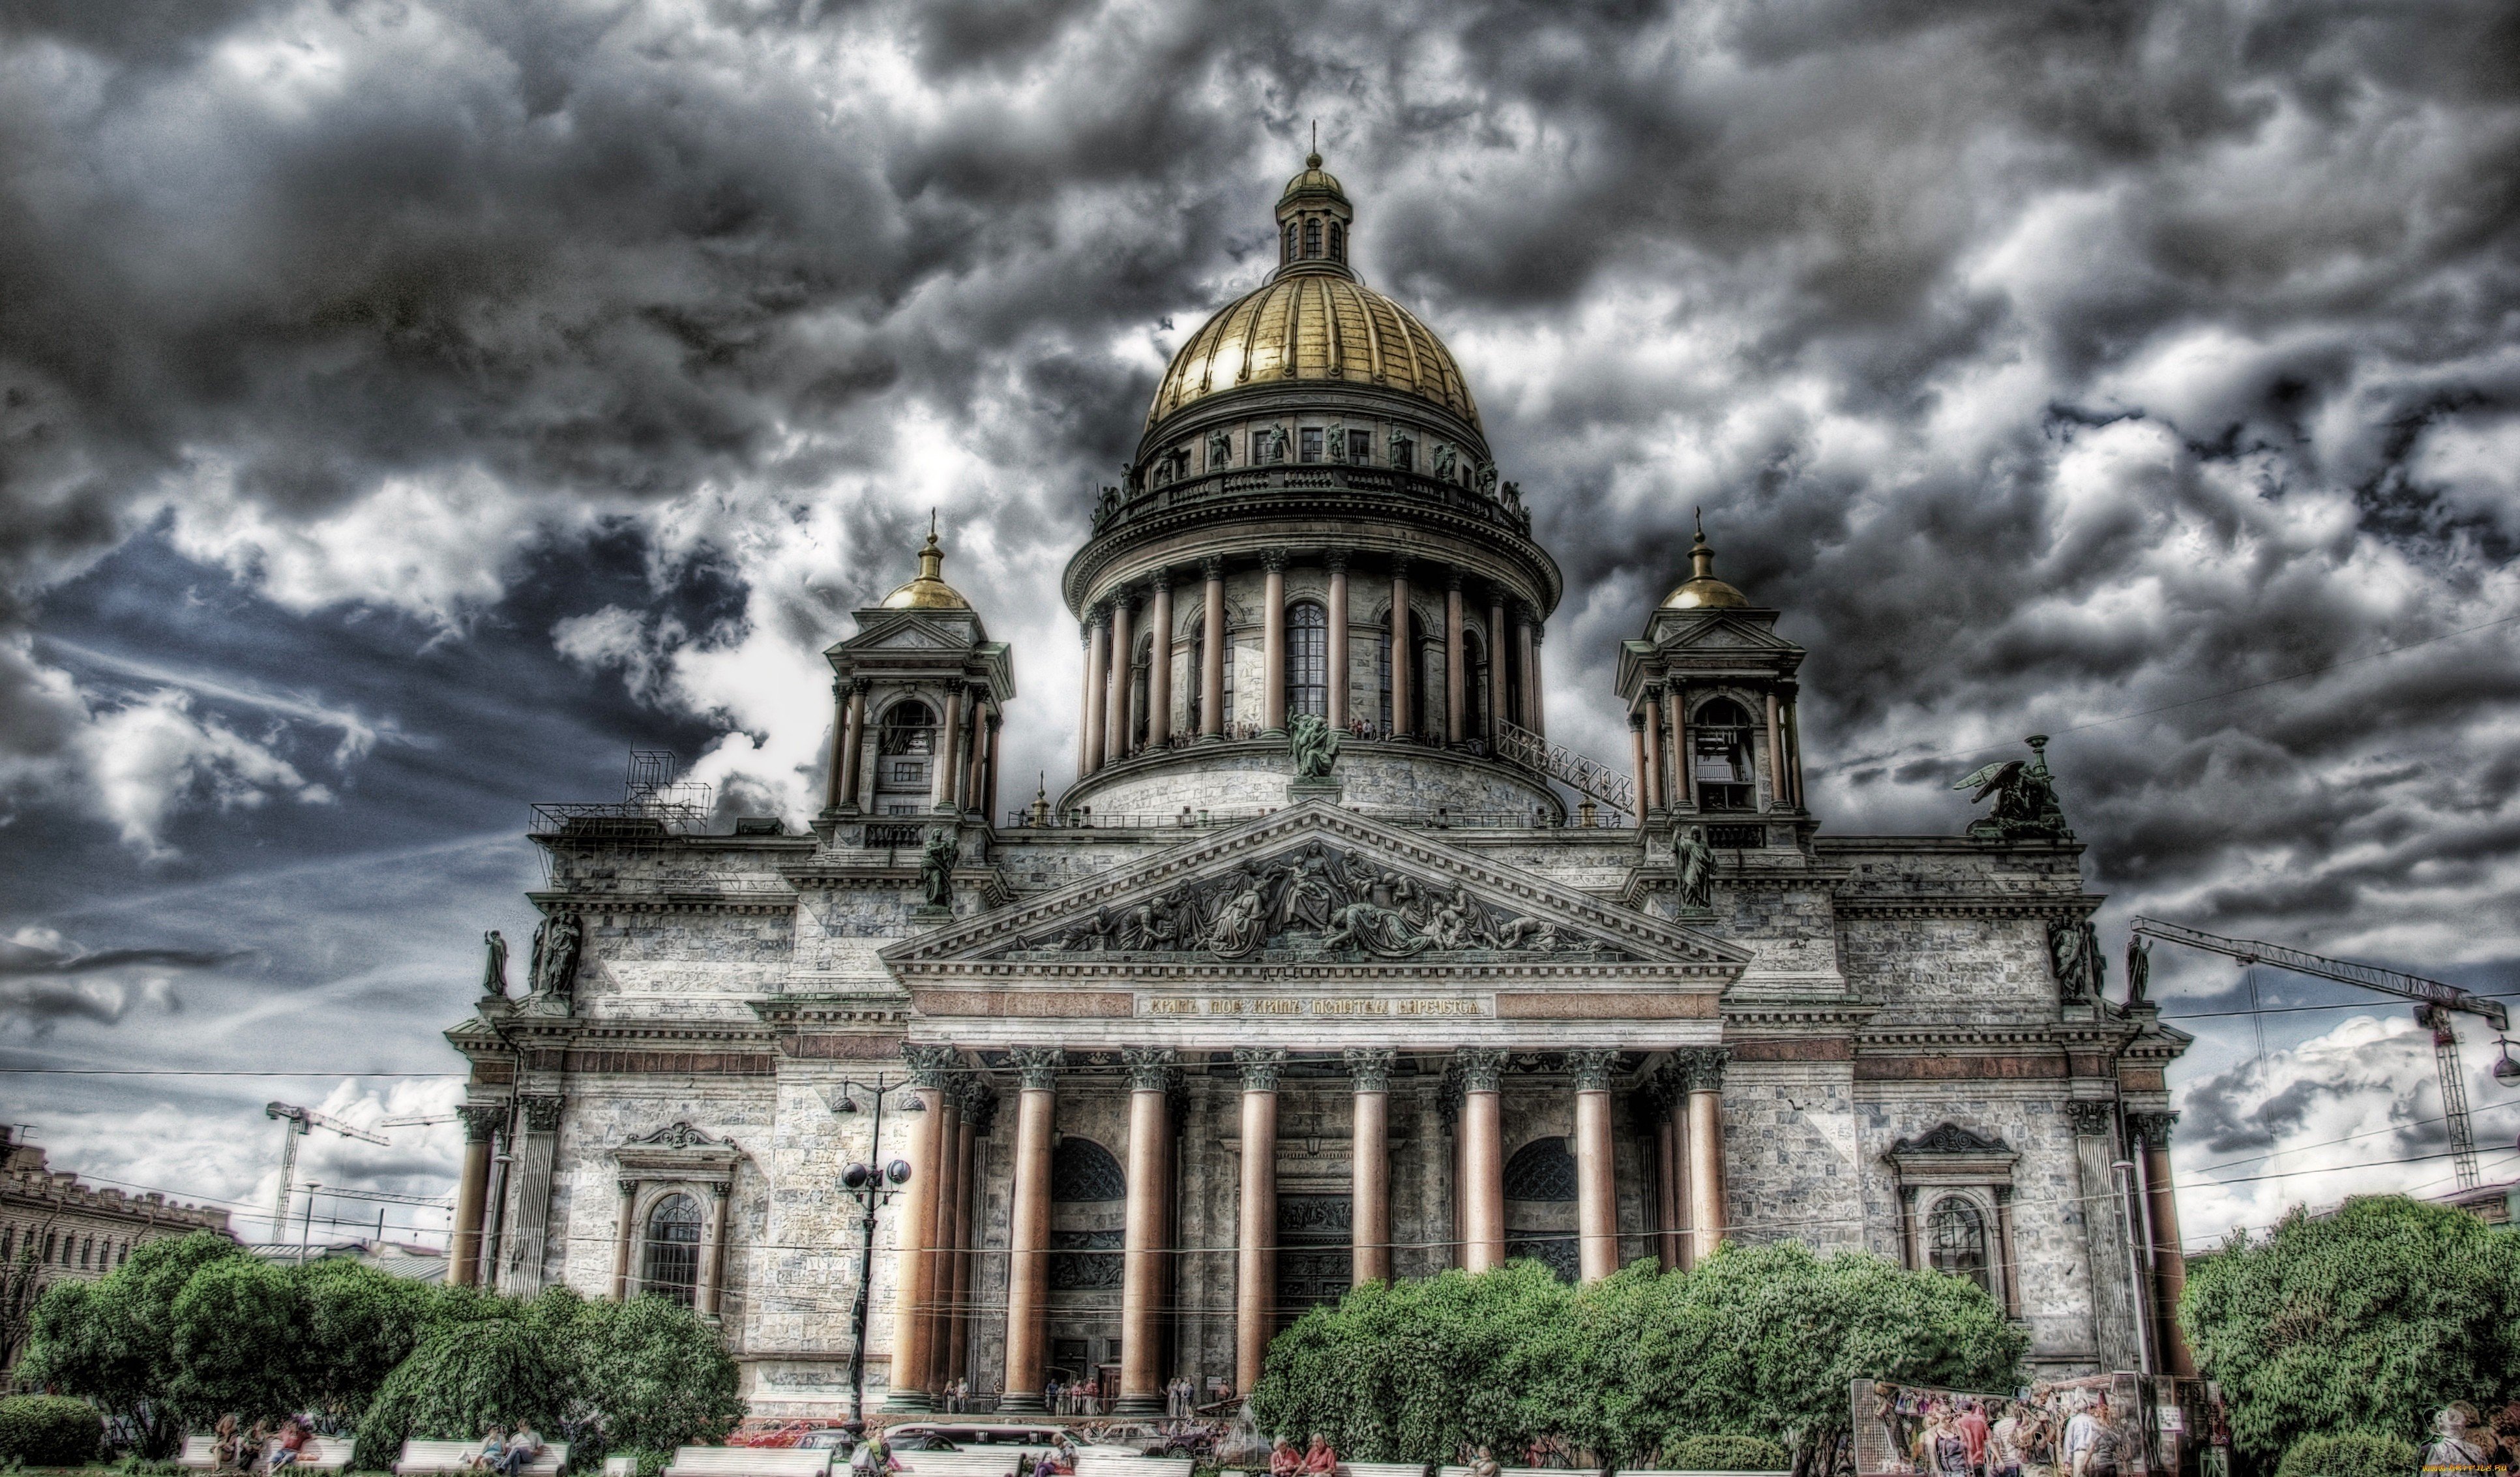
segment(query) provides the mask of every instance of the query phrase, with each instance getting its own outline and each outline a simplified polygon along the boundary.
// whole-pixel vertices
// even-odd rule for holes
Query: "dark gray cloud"
[[[171,871],[198,877],[367,841],[370,827],[512,827],[522,794],[604,786],[625,741],[679,747],[734,807],[802,806],[825,721],[814,653],[894,581],[929,507],[1020,674],[1011,765],[1061,775],[1076,648],[1054,583],[1096,486],[1129,456],[1164,355],[1265,268],[1271,201],[1313,122],[1359,203],[1360,263],[1452,341],[1571,590],[1552,631],[1552,733],[1615,761],[1610,663],[1675,572],[1700,505],[1726,571],[1811,649],[1803,723],[1830,828],[1957,830],[1953,777],[2044,731],[2112,926],[2134,908],[2435,971],[2513,957],[2520,805],[2520,17],[2487,0],[2270,8],[2228,4],[1249,5],[763,0],[534,5],[236,0],[218,5],[16,6],[0,27],[0,795],[43,909]]]

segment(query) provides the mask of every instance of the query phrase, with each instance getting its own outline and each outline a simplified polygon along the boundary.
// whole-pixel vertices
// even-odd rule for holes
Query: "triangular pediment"
[[[882,951],[899,967],[967,962],[1050,968],[1213,964],[1349,966],[1575,964],[1689,965],[1735,973],[1751,957],[1729,942],[1594,897],[1471,851],[1317,800],[1202,836],[1130,868],[975,916]]]
[[[1773,628],[1778,612],[1762,611],[1747,615],[1721,610],[1702,612],[1659,612],[1654,623],[1651,646],[1660,650],[1780,652],[1801,652],[1799,648],[1776,634]]]
[[[973,644],[968,616],[959,615],[945,619],[918,614],[886,611],[871,621],[867,612],[861,612],[862,630],[832,648],[832,652],[862,652],[874,650],[961,652],[969,649]]]

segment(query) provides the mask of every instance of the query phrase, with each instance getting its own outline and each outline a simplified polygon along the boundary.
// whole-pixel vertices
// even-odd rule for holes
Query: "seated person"
[[[1269,1469],[1272,1477],[1298,1477],[1303,1468],[1302,1458],[1287,1438],[1281,1436],[1274,1441],[1271,1453]]]
[[[505,1427],[493,1425],[484,1440],[481,1451],[467,1458],[467,1465],[475,1470],[487,1472],[497,1470],[504,1458],[506,1440]]]
[[[1500,1477],[1502,1468],[1493,1456],[1489,1447],[1482,1446],[1476,1449],[1473,1459],[1468,1465],[1469,1477]]]
[[[271,1457],[270,1470],[276,1472],[298,1463],[308,1443],[312,1438],[312,1431],[303,1420],[292,1416],[285,1424],[278,1438],[279,1451]]]
[[[1316,1432],[1312,1435],[1310,1447],[1303,1457],[1302,1470],[1306,1477],[1335,1477],[1339,1461],[1338,1455],[1323,1433]]]
[[[515,1477],[543,1454],[544,1445],[538,1433],[527,1424],[521,1424],[509,1438],[498,1469],[509,1477]]]

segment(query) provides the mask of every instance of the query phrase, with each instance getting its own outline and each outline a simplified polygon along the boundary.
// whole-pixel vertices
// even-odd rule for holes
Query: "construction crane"
[[[389,1117],[380,1120],[379,1127],[432,1126],[458,1122],[459,1115],[452,1113]]]
[[[299,1140],[311,1129],[320,1128],[343,1136],[389,1147],[389,1141],[381,1135],[301,1106],[273,1101],[266,1104],[266,1117],[284,1122],[284,1146],[272,1224],[274,1241],[285,1239],[286,1223],[292,1203],[294,1168]]]
[[[2233,958],[2244,967],[2262,962],[2297,972],[2381,992],[2416,1003],[2414,1015],[2431,1030],[2458,1188],[2475,1188],[2481,1176],[2452,1014],[2458,1011],[2483,1018],[2500,1035],[2509,1029],[2504,1006],[2443,982],[2381,967],[2332,959],[2266,942],[2231,939],[2161,920],[2138,918],[2130,921],[2131,934],[2158,938]]]

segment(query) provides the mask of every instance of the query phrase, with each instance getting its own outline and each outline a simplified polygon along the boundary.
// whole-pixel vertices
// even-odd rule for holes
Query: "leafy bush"
[[[338,1405],[354,1420],[362,1414],[392,1369],[415,1350],[434,1324],[459,1320],[446,1316],[461,1306],[469,1312],[471,1289],[445,1289],[391,1276],[351,1260],[338,1258],[314,1261],[299,1273],[308,1338],[301,1365],[304,1403],[310,1406]]]
[[[187,1407],[187,1398],[200,1392],[186,1379],[175,1346],[175,1303],[195,1276],[211,1265],[248,1257],[228,1236],[205,1231],[179,1237],[145,1242],[110,1275],[96,1281],[67,1280],[51,1286],[38,1304],[27,1354],[17,1371],[21,1381],[91,1398],[138,1434],[141,1455],[165,1458],[175,1454],[188,1423],[210,1424],[217,1411]]]
[[[80,1466],[96,1458],[104,1426],[99,1411],[81,1400],[50,1396],[0,1397],[0,1460],[42,1466]]]
[[[556,1430],[572,1395],[570,1372],[546,1331],[521,1319],[511,1318],[460,1323],[435,1330],[384,1379],[358,1427],[352,1464],[361,1470],[389,1471],[406,1440],[472,1440],[484,1434],[489,1426],[529,1423],[546,1432]]]
[[[1791,1457],[1783,1446],[1759,1438],[1733,1435],[1702,1435],[1684,1438],[1665,1450],[1661,1463],[1667,1468],[1682,1471],[1775,1471],[1786,1469]]]
[[[2487,1409],[2520,1395],[2520,1236],[2487,1227],[2469,1214],[2399,1196],[2353,1198],[2334,1214],[2313,1220],[2296,1211],[2258,1243],[2236,1234],[2224,1248],[2192,1261],[2180,1314],[2202,1373],[2225,1387],[2235,1446],[2261,1463],[2272,1463],[2306,1436],[2391,1430],[2412,1437],[2430,1413],[2457,1398]]]
[[[642,1296],[624,1304],[586,1301],[563,1288],[539,1297],[528,1314],[576,1353],[575,1406],[568,1411],[567,1430],[573,1442],[588,1446],[590,1459],[608,1451],[666,1454],[681,1446],[718,1444],[746,1413],[747,1406],[738,1393],[741,1377],[718,1333],[690,1310],[660,1297]]]
[[[2420,1457],[2413,1444],[2387,1432],[2356,1431],[2337,1434],[2320,1434],[2302,1437],[2285,1452],[2275,1477],[2406,1477],[2416,1469]]]
[[[215,1420],[217,1414],[236,1413],[243,1423],[283,1416],[301,1408],[305,1366],[311,1347],[304,1334],[305,1305],[300,1280],[291,1270],[250,1257],[223,1258],[198,1270],[172,1302],[173,1348],[178,1373],[168,1387],[170,1399],[202,1425]]]

